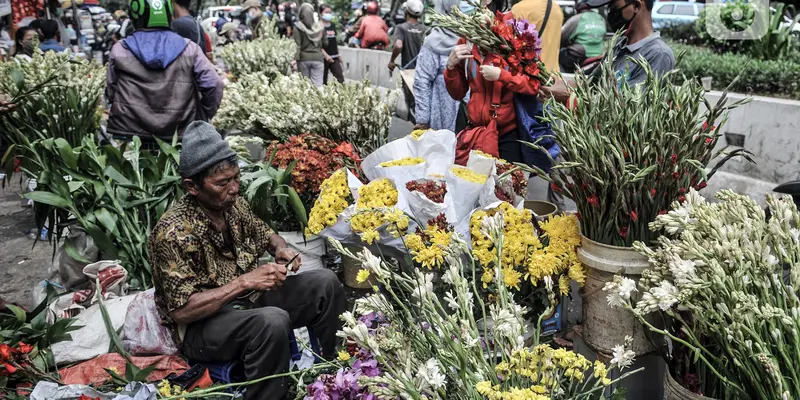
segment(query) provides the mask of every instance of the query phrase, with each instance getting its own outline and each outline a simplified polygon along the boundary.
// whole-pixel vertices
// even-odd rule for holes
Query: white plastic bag
[[[379,165],[381,163],[401,159],[407,157],[421,157],[426,161],[424,170],[416,169],[408,174],[412,173],[417,175],[406,178],[400,178],[394,177],[398,184],[404,184],[410,180],[443,175],[448,168],[455,161],[455,148],[456,140],[455,133],[445,130],[425,132],[418,141],[409,135],[391,142],[374,151],[363,160],[361,166],[367,178],[371,180],[386,176]]]
[[[448,191],[445,197],[446,211],[447,220],[451,222],[460,221],[472,211],[477,206],[480,194],[483,189],[489,180],[483,183],[470,182],[457,176],[453,173],[452,168],[466,168],[464,167],[456,166],[448,169],[445,175],[445,179]]]
[[[446,217],[446,211],[447,207],[445,203],[437,203],[431,200],[423,193],[416,191],[409,191],[404,187],[399,189],[403,191],[408,203],[410,211],[414,217],[423,225],[427,226],[428,221],[435,218],[444,213]],[[454,223],[458,221],[451,221]]]
[[[57,364],[67,364],[87,360],[108,352],[111,341],[104,323],[99,305],[97,303],[79,313],[75,326],[83,326],[78,330],[71,333],[72,341],[59,342],[52,345],[52,350]],[[113,327],[116,331],[123,326],[128,306],[134,300],[135,294],[104,300]]]
[[[160,324],[160,317],[157,311],[154,296],[154,288],[138,293],[128,307],[124,321],[122,336],[122,344],[126,351],[134,355],[169,355],[176,354],[178,350],[168,329]]]

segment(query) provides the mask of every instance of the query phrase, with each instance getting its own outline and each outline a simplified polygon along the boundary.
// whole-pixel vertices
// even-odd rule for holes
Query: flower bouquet
[[[742,155],[749,159],[745,150],[740,149],[726,154],[725,149],[715,152],[728,111],[746,102],[742,100],[729,105],[725,93],[714,106],[705,100],[703,89],[697,80],[687,79],[677,86],[672,78],[678,78],[681,70],[677,69],[657,77],[646,62],[634,60],[648,75],[643,85],[631,86],[625,80],[619,82],[609,59],[601,65],[602,71],[598,79],[593,79],[580,71],[576,74],[576,83],[567,105],[549,102],[549,118],[564,161],[555,165],[551,173],[553,190],[575,201],[580,216],[583,235],[596,242],[612,246],[629,247],[637,240],[649,243],[659,235],[647,227],[658,215],[666,212],[671,202],[683,199],[690,188],[702,189],[720,166],[732,157]],[[708,165],[716,158],[716,166],[707,170]],[[539,173],[542,178],[550,179],[547,174]]]
[[[447,185],[445,181],[440,179],[430,178],[432,179],[416,179],[406,183],[405,188],[407,192],[407,198],[410,208],[418,220],[427,225],[430,220],[441,216],[443,217],[446,210],[445,200],[447,192]]]
[[[513,75],[523,74],[533,78],[536,83],[548,85],[551,80],[539,58],[541,50],[541,43],[536,26],[525,20],[514,19],[510,12],[505,14],[500,12],[493,13],[486,8],[474,3],[476,11],[470,15],[465,14],[456,7],[448,14],[433,13],[430,18],[441,27],[454,32],[476,46],[491,61],[493,65],[507,70]]]
[[[800,299],[797,288],[800,275],[800,213],[790,197],[766,196],[772,218],[767,218],[763,209],[752,199],[726,190],[718,193],[719,203],[708,203],[692,188],[681,203],[674,203],[670,211],[657,217],[651,225],[653,232],[661,235],[653,245],[637,242],[634,246],[648,258],[652,267],[644,272],[638,284],[630,279],[618,277],[606,286],[609,304],[627,308],[654,332],[670,337],[676,350],[666,355],[675,377],[679,379],[704,370],[698,391],[715,398],[792,399],[800,397],[800,374],[797,368],[800,363]],[[642,315],[660,310],[667,324],[664,329],[654,328]],[[632,292],[642,292],[638,301],[632,301]],[[685,359],[677,358],[678,349],[685,351]],[[685,365],[694,365],[693,371],[684,370]]]

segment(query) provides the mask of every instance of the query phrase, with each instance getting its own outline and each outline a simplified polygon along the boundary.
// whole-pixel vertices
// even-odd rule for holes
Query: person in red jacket
[[[501,158],[510,162],[523,162],[514,104],[514,93],[532,95],[538,94],[539,82],[525,75],[512,76],[510,72],[495,66],[497,60],[490,56],[483,55],[476,46],[461,38],[450,54],[444,74],[445,85],[452,99],[462,100],[469,90],[470,96],[467,106],[468,130],[475,127],[488,127],[494,118],[496,122],[497,132],[487,129],[481,132],[482,136],[472,140],[470,147]],[[483,4],[493,10],[504,10],[506,0],[484,0]],[[513,18],[511,13],[506,13],[507,18]]]
[[[361,40],[361,48],[367,48],[382,49],[389,45],[388,27],[385,21],[378,15],[379,7],[376,2],[370,1],[366,6],[367,15],[364,17],[359,29],[355,36],[356,38]]]

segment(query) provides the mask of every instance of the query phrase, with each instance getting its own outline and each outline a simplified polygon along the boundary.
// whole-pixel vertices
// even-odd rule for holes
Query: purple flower
[[[378,367],[377,359],[376,361],[373,357],[372,359],[363,360],[359,359],[355,361],[352,368],[358,370],[368,377],[373,377],[381,375],[381,371]]]

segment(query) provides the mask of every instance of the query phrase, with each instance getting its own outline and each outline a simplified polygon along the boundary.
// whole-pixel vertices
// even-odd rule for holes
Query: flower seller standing
[[[246,201],[238,197],[240,173],[236,154],[209,123],[197,121],[188,126],[184,137],[179,169],[187,194],[162,216],[149,238],[148,249],[154,277],[156,305],[163,324],[170,329],[174,340],[185,356],[196,362],[214,362],[243,361],[246,378],[250,380],[287,372],[291,358],[289,336],[293,328],[310,327],[319,340],[324,358],[335,357],[336,333],[341,326],[339,316],[346,308],[343,288],[334,273],[328,269],[315,269],[288,276],[288,270],[297,271],[302,262],[284,240],[255,215]],[[267,380],[247,387],[244,400],[283,399],[288,392],[288,377]],[[275,262],[258,265],[258,260],[266,251],[275,257]]]

